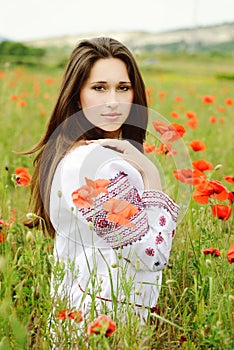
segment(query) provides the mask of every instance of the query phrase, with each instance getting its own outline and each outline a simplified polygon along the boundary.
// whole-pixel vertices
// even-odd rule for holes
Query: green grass
[[[25,151],[30,148],[38,141],[44,130],[57,94],[62,73],[60,69],[30,69],[23,66],[5,65],[0,68],[3,73],[0,78],[0,127],[1,131],[0,148],[1,159],[0,182],[0,218],[9,223],[10,227],[1,227],[5,239],[0,245],[0,349],[50,349],[50,335],[47,328],[49,316],[54,304],[49,295],[50,276],[53,263],[51,247],[54,243],[50,238],[43,236],[41,230],[28,230],[22,223],[27,212],[27,204],[29,196],[29,187],[16,187],[12,181],[12,175],[16,167],[25,166],[32,170],[32,157],[19,155],[13,152]],[[118,329],[109,339],[103,336],[87,336],[86,325],[80,326],[80,334],[74,334],[70,346],[68,339],[74,331],[74,324],[68,320],[55,324],[55,330],[60,334],[59,349],[108,349],[221,349],[230,350],[234,348],[234,292],[233,265],[228,263],[226,255],[230,244],[234,242],[233,215],[226,222],[213,217],[209,205],[198,205],[192,198],[182,220],[179,224],[173,245],[169,266],[164,270],[162,290],[158,302],[158,308],[154,324],[140,324],[131,307],[118,307],[113,317]],[[233,175],[234,106],[224,104],[227,97],[234,99],[234,89],[231,79],[217,79],[217,75],[233,75],[233,57],[212,57],[208,55],[192,56],[158,56],[158,61],[150,66],[142,55],[138,57],[147,88],[152,88],[150,107],[172,122],[183,124],[186,130],[183,140],[191,161],[203,158],[215,165],[222,164],[220,169],[206,174],[213,179],[224,182],[223,175]],[[172,174],[175,165],[170,157],[149,155],[169,174],[165,175],[166,185],[177,183]],[[193,130],[187,127],[186,111],[196,112],[199,122],[198,127]],[[199,139],[205,142],[207,147],[205,151],[195,153],[189,147],[189,142],[194,139]],[[220,258],[203,254],[203,248],[216,247],[222,252]],[[215,104],[206,105],[201,102],[203,95],[215,95]],[[170,111],[178,111],[179,119],[172,119]],[[216,123],[211,125],[209,121],[210,116],[216,116]],[[175,102],[176,96],[182,96],[182,102]],[[233,191],[233,185],[226,182],[227,188]],[[129,289],[128,281],[124,281],[124,289]],[[47,78],[54,78],[51,84],[46,83]],[[158,96],[161,92],[166,92],[164,99]],[[26,106],[20,106],[20,101],[26,101]],[[17,101],[12,100],[13,95],[18,97]],[[62,273],[61,267],[57,267],[58,273]],[[59,327],[63,329],[62,334],[58,332]],[[125,320],[121,321],[125,312]],[[65,309],[66,304],[60,306]]]

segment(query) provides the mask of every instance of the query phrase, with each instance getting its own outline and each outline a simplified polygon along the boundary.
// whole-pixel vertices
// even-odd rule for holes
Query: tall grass
[[[226,255],[230,244],[234,242],[233,215],[226,222],[213,217],[210,205],[199,205],[191,198],[184,216],[177,229],[170,258],[170,263],[164,271],[162,288],[154,317],[145,324],[141,324],[132,307],[127,305],[116,305],[115,312],[110,314],[118,326],[115,333],[109,339],[102,335],[88,335],[86,331],[90,318],[78,325],[69,319],[62,321],[54,318],[54,330],[58,337],[57,349],[190,349],[225,349],[230,350],[234,348],[234,315],[233,311],[234,295],[233,265],[228,263]],[[43,235],[40,229],[28,230],[23,224],[27,210],[29,187],[17,187],[11,178],[15,168],[22,166],[32,169],[32,156],[19,156],[15,151],[22,151],[30,148],[38,141],[44,130],[55,100],[61,76],[61,70],[30,71],[26,68],[6,66],[1,68],[0,81],[1,92],[0,99],[0,127],[1,131],[0,148],[1,157],[0,188],[0,217],[4,222],[1,226],[0,261],[0,349],[51,349],[51,334],[48,329],[48,320],[55,305],[50,296],[50,276],[53,268],[52,239]],[[234,99],[234,88],[231,80],[217,80],[216,77],[222,67],[223,72],[230,72],[232,59],[225,58],[225,66],[221,58],[216,58],[212,64],[205,56],[197,61],[185,57],[173,59],[168,57],[158,61],[154,66],[145,66],[139,57],[147,88],[151,88],[150,99],[150,107],[172,122],[177,122],[185,126],[184,143],[192,160],[203,158],[215,165],[222,164],[207,175],[212,179],[223,181],[223,175],[233,175],[234,105],[224,103],[228,97]],[[176,182],[172,175],[173,168],[168,157],[158,154],[152,158],[164,168],[170,169],[170,180]],[[189,142],[194,139],[199,139],[205,142],[207,147],[205,151],[196,153],[189,148]],[[187,125],[186,111],[196,112],[199,122],[197,129],[190,129]],[[216,246],[220,251],[222,256],[203,255],[203,249]],[[202,103],[203,95],[214,95],[215,102],[207,105]],[[124,281],[123,286],[127,292],[131,287],[131,281]],[[56,266],[56,273],[62,277],[63,266]],[[179,117],[176,121],[171,115],[171,111],[178,111]],[[61,303],[57,309],[66,309],[66,303]],[[213,125],[209,120],[212,115],[217,119]],[[233,185],[226,183],[227,188],[233,191]],[[181,96],[180,102],[176,102],[177,96]],[[103,313],[109,312],[103,308]]]

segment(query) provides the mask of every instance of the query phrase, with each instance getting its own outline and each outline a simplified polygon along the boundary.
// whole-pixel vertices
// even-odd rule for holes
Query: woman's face
[[[134,93],[125,63],[121,60],[117,58],[107,58],[103,59],[100,59],[96,61],[92,68],[89,76],[80,91],[80,97],[79,106],[83,111],[87,119],[94,125],[105,131],[111,132],[119,130],[128,117],[134,97]]]

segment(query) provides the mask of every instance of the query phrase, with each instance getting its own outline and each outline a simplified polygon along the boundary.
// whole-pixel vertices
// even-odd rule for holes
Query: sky
[[[23,41],[67,35],[78,34],[118,32],[123,31],[145,31],[158,33],[159,32],[175,29],[209,25],[227,22],[234,22],[234,0],[113,0],[5,0],[0,0],[0,36],[10,40]]]

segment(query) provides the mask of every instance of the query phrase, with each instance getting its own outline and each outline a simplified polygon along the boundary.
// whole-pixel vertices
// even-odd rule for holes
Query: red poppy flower
[[[195,119],[189,119],[186,123],[186,124],[189,128],[194,130],[195,129],[197,128],[199,122],[198,119],[194,118]]]
[[[27,105],[26,101],[22,100],[18,102],[20,103],[19,104],[21,107],[25,107]]]
[[[31,180],[31,176],[29,172],[29,169],[24,167],[18,167],[20,168],[16,168],[14,172],[15,172],[16,176],[16,184],[19,186],[28,186]]]
[[[116,329],[116,325],[114,321],[110,318],[105,315],[100,315],[100,316],[95,319],[95,320],[88,325],[87,332],[89,334],[103,334],[107,337],[111,336],[115,331]]]
[[[232,205],[234,201],[234,192],[232,192],[230,191],[228,196],[229,204]]]
[[[184,134],[186,130],[185,129],[182,125],[174,123],[169,125],[162,121],[153,121],[152,123],[155,130],[161,134],[161,139],[164,143],[168,143],[173,142],[183,137]]]
[[[188,111],[185,113],[188,118],[191,119],[197,119],[197,114],[195,112],[191,111]]]
[[[231,176],[223,176],[224,179],[228,182],[232,184],[234,184],[234,174]]]
[[[110,182],[109,180],[101,179],[96,180],[94,181],[90,179],[86,178],[85,177],[86,184],[72,193],[72,199],[75,206],[81,208],[89,208],[94,203],[93,199],[99,195],[101,193],[108,193],[108,191],[106,187]]]
[[[175,111],[171,111],[171,113],[170,113],[173,118],[178,119],[179,117],[179,113]]]
[[[193,150],[194,151],[196,152],[205,150],[206,149],[206,145],[201,141],[199,140],[194,140],[190,142],[189,145]]]
[[[203,95],[202,102],[206,104],[210,104],[214,103],[215,99],[215,97],[211,95],[205,95],[204,97]]]
[[[80,311],[72,311],[68,309],[66,310],[59,311],[58,316],[57,316],[59,320],[71,319],[78,323],[79,323],[83,321],[82,312]]]
[[[167,93],[163,91],[158,93],[158,97],[161,99],[165,99],[163,98],[165,97]]]
[[[12,95],[11,98],[11,100],[17,102],[19,99],[20,98],[16,95]]]
[[[150,144],[146,142],[146,143],[143,144],[145,154],[146,153],[153,153],[155,149],[155,144],[151,145]]]
[[[215,124],[216,122],[216,117],[214,116],[210,116],[209,121],[211,124]]]
[[[231,98],[226,98],[225,103],[227,105],[231,105],[229,106],[233,105],[233,99]]]
[[[226,187],[219,181],[215,180],[210,180],[212,181],[204,181],[197,185],[194,191],[193,196],[194,200],[199,203],[202,204],[207,204],[209,200],[209,198],[214,198],[220,200],[225,200],[229,199],[229,193]]]
[[[155,149],[155,153],[158,154],[164,155],[167,156],[175,155],[177,153],[175,149],[174,151],[172,148],[172,145],[170,144],[164,145],[162,142],[159,147]]]
[[[225,107],[221,105],[217,106],[216,110],[219,112],[224,113],[225,111]]]
[[[211,170],[213,169],[213,164],[203,159],[198,159],[200,160],[194,161],[192,163],[193,167],[198,170],[202,171]]]
[[[230,263],[234,263],[234,244],[231,244],[228,251],[227,256],[228,262]]]
[[[219,250],[220,249],[214,248],[207,248],[209,249],[204,249],[203,252],[204,255],[206,255],[210,254],[214,256],[221,256],[221,254]]]
[[[173,173],[176,179],[181,182],[184,183],[186,183],[190,185],[197,185],[204,181],[206,177],[206,175],[202,172],[196,169],[183,169],[179,170],[174,170]]]
[[[46,85],[50,85],[54,83],[54,79],[50,77],[49,77],[45,79],[44,78],[44,82]]]
[[[224,221],[228,220],[231,215],[232,211],[232,208],[228,206],[224,205],[217,204],[212,206],[212,212],[215,218],[216,217]]]
[[[9,223],[4,221],[5,220],[0,219],[0,226],[8,227],[11,225]]]
[[[5,240],[5,234],[2,232],[0,232],[0,243],[3,243]]]
[[[175,102],[181,102],[183,99],[183,97],[179,95],[180,96],[176,96],[174,99]]]
[[[102,208],[109,213],[106,216],[108,220],[117,224],[124,226],[130,226],[135,227],[135,225],[130,221],[128,219],[133,216],[137,214],[138,210],[138,208],[134,205],[128,202],[128,201],[112,198],[103,204]]]

